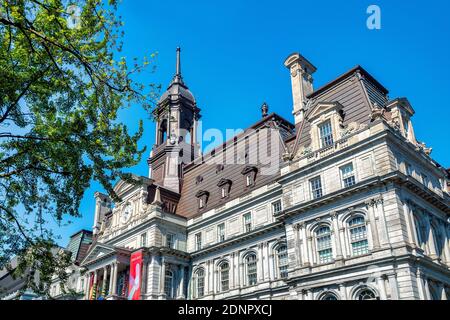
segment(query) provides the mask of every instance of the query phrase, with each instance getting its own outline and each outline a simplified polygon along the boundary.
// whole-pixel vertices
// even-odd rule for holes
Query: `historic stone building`
[[[149,177],[135,177],[137,184],[120,181],[114,188],[122,201],[114,204],[106,195],[97,192],[92,244],[78,265],[88,271],[77,278],[76,288],[85,299],[126,299],[298,299],[302,300],[423,299],[447,299],[450,295],[449,172],[430,157],[431,149],[416,139],[413,127],[414,110],[406,98],[388,98],[388,90],[359,65],[319,89],[313,90],[314,65],[298,53],[291,54],[284,63],[291,77],[293,98],[293,123],[274,113],[269,114],[266,103],[262,108],[262,118],[243,132],[206,154],[201,153],[198,127],[201,111],[181,76],[180,53],[178,49],[176,74],[154,111],[156,122],[156,140],[148,162],[150,169]]]

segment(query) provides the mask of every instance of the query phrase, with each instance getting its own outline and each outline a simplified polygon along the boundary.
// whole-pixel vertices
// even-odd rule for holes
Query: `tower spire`
[[[176,52],[176,73],[174,78],[173,83],[183,83],[181,72],[181,48],[179,47],[177,47]]]

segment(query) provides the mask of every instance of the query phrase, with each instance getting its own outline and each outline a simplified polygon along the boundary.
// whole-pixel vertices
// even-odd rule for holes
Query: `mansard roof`
[[[312,99],[321,94],[327,90],[333,87],[340,82],[351,76],[356,72],[360,72],[362,76],[363,76],[376,86],[376,88],[386,95],[390,92],[368,72],[362,67],[362,66],[358,65],[353,68],[317,89],[306,98]]]
[[[226,201],[230,201],[248,192],[248,188],[245,179],[241,173],[249,170],[260,170],[264,164],[232,163],[224,163],[222,170],[217,170],[218,164],[216,160],[224,154],[229,148],[234,146],[237,141],[241,141],[257,131],[266,128],[274,128],[281,129],[277,131],[279,146],[279,153],[270,153],[271,160],[281,163],[281,159],[286,147],[283,140],[292,135],[295,126],[290,122],[275,113],[266,116],[223,144],[217,147],[208,154],[199,159],[197,159],[183,168],[183,179],[180,202],[179,202],[176,213],[187,218],[193,217],[199,214],[199,210],[196,196],[200,191],[209,192],[208,210],[212,209],[223,204],[223,200],[220,193],[217,192],[218,183],[225,181],[230,181],[233,185],[232,189]],[[269,184],[276,180],[279,175],[279,169],[271,175],[259,175],[255,182],[255,188]],[[197,176],[202,178],[200,182],[197,181]]]
[[[358,65],[320,88],[308,96],[309,101],[304,120],[297,124],[296,139],[292,151],[294,155],[302,147],[308,147],[311,143],[310,124],[309,119],[310,115],[315,113],[313,111],[319,104],[328,103],[340,103],[343,116],[343,127],[352,122],[359,124],[370,124],[372,111],[375,104],[381,107],[385,107],[389,100],[387,95],[389,91],[383,86],[364,69]]]

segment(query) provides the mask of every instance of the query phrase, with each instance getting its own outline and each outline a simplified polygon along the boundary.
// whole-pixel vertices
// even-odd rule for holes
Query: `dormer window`
[[[230,192],[232,181],[228,179],[221,179],[217,185],[219,187],[221,198],[223,199],[228,197]]]
[[[332,146],[333,144],[333,134],[332,130],[331,121],[329,120],[319,125],[319,131],[320,135],[321,145],[322,148]]]
[[[196,196],[198,200],[198,207],[199,209],[203,209],[206,208],[208,199],[209,197],[209,193],[210,192],[201,190],[202,191],[197,192]]]
[[[244,168],[245,169],[241,172],[245,177],[245,183],[246,187],[252,187],[255,185],[256,175],[258,170],[256,167],[252,166],[248,166]]]

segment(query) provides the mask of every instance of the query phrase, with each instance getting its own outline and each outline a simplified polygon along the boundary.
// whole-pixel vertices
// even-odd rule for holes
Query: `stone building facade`
[[[130,287],[130,257],[138,251],[142,256],[139,299],[277,299],[322,300],[405,299],[438,300],[450,298],[450,205],[449,172],[430,157],[431,149],[416,139],[412,119],[415,112],[406,98],[390,99],[386,88],[361,67],[357,66],[317,90],[313,90],[313,75],[317,69],[299,53],[291,54],[284,63],[291,76],[293,99],[293,123],[274,113],[269,114],[266,103],[262,108],[262,118],[243,132],[206,154],[202,154],[198,142],[201,111],[181,75],[180,53],[178,49],[176,74],[154,112],[156,123],[156,140],[149,159],[150,177],[134,177],[136,183],[121,181],[114,188],[122,202],[115,203],[106,195],[97,192],[92,244],[78,267],[87,271],[80,273],[76,288],[84,299],[127,299]],[[270,161],[251,161],[264,152]],[[268,168],[268,162],[279,164],[274,168]]]

